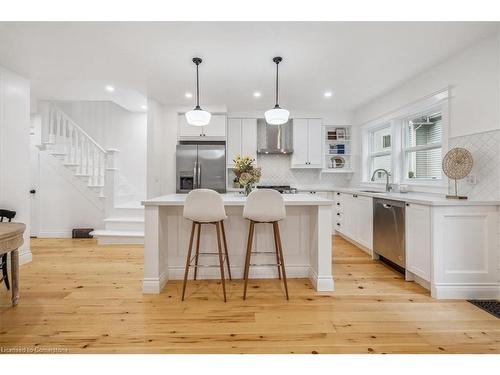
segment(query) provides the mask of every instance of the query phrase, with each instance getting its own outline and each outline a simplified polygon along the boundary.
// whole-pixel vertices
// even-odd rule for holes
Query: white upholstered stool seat
[[[190,268],[194,267],[194,279],[197,279],[198,268],[203,267],[212,267],[212,265],[200,265],[198,262],[200,255],[218,255],[220,271],[224,300],[226,303],[226,295],[224,271],[224,265],[227,264],[229,278],[231,281],[231,274],[227,244],[223,220],[227,218],[225,211],[224,204],[221,195],[215,191],[207,189],[197,189],[192,191],[187,195],[184,207],[183,216],[187,219],[192,221],[192,226],[186,263],[182,294],[182,300],[184,300],[186,286]],[[218,253],[208,252],[200,252],[201,225],[215,225],[217,241]],[[193,246],[195,230],[197,233],[195,256],[191,256]],[[224,248],[224,253],[222,249],[222,243]]]
[[[243,212],[243,217],[256,222],[273,222],[283,220],[286,216],[286,211],[283,198],[278,191],[270,189],[259,189],[253,191],[247,198]]]
[[[197,222],[205,223],[221,221],[227,218],[222,198],[220,194],[213,190],[207,189],[195,189],[188,194],[184,205],[183,216],[188,219]]]
[[[273,252],[261,252],[252,250],[255,225],[259,225],[272,224],[275,248],[276,263],[268,264],[260,264],[258,265],[277,266],[279,279],[283,279],[287,301],[289,299],[286,276],[285,266],[279,227],[279,221],[286,217],[286,211],[283,198],[278,191],[269,189],[259,189],[254,191],[247,197],[242,216],[250,221],[244,272],[244,288],[243,299],[246,299],[247,288],[250,266],[255,265],[250,263],[252,254],[262,255],[267,254],[275,255]]]

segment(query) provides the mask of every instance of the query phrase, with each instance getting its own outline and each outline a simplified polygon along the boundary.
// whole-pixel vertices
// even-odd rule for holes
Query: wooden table
[[[12,290],[12,304],[13,306],[17,305],[19,297],[19,256],[18,249],[23,243],[23,236],[26,226],[22,223],[0,223],[0,256],[11,251],[11,268]]]

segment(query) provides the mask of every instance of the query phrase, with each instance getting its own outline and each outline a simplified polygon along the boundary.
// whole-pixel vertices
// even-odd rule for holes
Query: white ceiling
[[[32,80],[33,93],[40,98],[66,100],[102,100],[113,99],[128,108],[138,110],[144,103],[144,94],[166,104],[179,105],[191,105],[195,99],[185,99],[185,92],[194,92],[194,68],[191,57],[200,56],[204,60],[200,68],[202,104],[226,105],[230,111],[263,110],[273,106],[275,68],[271,58],[279,54],[285,59],[280,65],[281,105],[291,110],[321,113],[352,110],[480,39],[497,31],[497,23],[463,22],[267,22],[203,22],[183,23],[179,22],[73,23],[16,23],[0,22],[0,64]],[[107,83],[117,87],[112,95],[103,90]],[[334,97],[327,99],[323,97],[323,92],[334,91]],[[254,90],[263,93],[259,100],[253,97]]]

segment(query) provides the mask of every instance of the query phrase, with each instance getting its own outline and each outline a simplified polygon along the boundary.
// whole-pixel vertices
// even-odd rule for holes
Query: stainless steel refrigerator
[[[202,188],[212,189],[222,193],[226,193],[226,157],[225,142],[193,142],[185,141],[177,145],[176,162],[177,193],[187,193],[193,189]]]

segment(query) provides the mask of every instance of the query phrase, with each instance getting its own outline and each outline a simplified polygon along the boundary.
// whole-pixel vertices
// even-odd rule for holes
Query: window
[[[369,137],[369,178],[371,178],[374,172],[378,169],[384,169],[391,173],[392,169],[391,144],[391,128],[390,124],[388,124],[371,131]],[[385,180],[386,177],[384,172],[379,171],[374,175],[375,181],[380,181]]]
[[[422,180],[441,180],[442,141],[443,135],[442,114],[439,112],[407,119],[403,122],[405,143],[404,141],[404,177],[409,180],[415,181]]]

